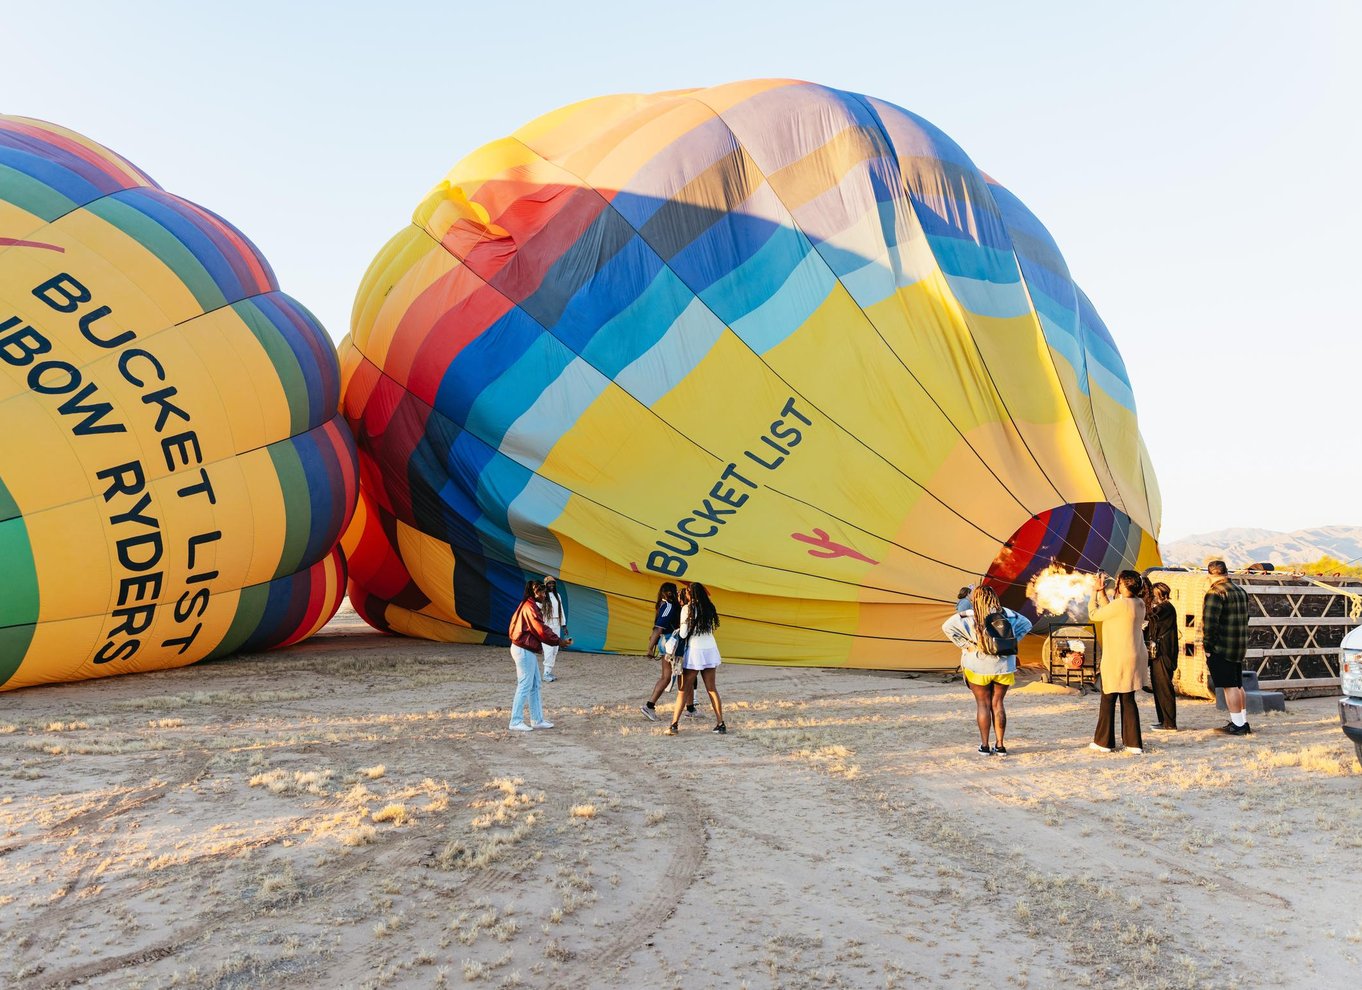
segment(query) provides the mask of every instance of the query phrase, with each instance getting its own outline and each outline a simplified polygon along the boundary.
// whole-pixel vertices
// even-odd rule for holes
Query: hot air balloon
[[[168,193],[127,160],[69,129],[21,117],[0,117],[0,582],[0,689],[172,667],[240,651],[282,645],[312,634],[332,616],[344,593],[345,571],[338,543],[357,496],[357,467],[353,441],[338,414],[339,368],[329,338],[307,310],[279,290],[270,267],[241,232],[208,210]]]
[[[960,587],[987,577],[1012,607],[1024,607],[1027,581],[1050,564],[1112,571],[1157,562],[1158,497],[1125,368],[1111,337],[1040,221],[930,122],[885,101],[804,82],[766,79],[704,89],[592,99],[548,114],[458,162],[375,258],[358,292],[350,335],[342,345],[343,410],[355,433],[361,461],[361,504],[348,537],[352,602],[375,627],[434,639],[481,642],[503,632],[525,576],[559,575],[578,649],[640,652],[659,581],[702,580],[720,607],[724,656],[781,664],[905,668],[954,665],[957,654],[939,633]]]

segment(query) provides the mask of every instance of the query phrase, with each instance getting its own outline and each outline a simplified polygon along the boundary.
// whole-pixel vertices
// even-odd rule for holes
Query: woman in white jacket
[[[546,575],[542,582],[545,593],[542,612],[545,624],[557,635],[564,636],[567,631],[567,620],[564,602],[557,591],[556,576]],[[546,642],[543,648],[543,682],[553,682],[557,680],[554,670],[560,646],[551,645]]]
[[[721,621],[705,587],[699,583],[692,583],[689,588],[690,596],[688,603],[682,607],[679,632],[686,642],[682,686],[677,695],[672,721],[667,731],[669,735],[676,735],[683,708],[693,705],[697,674],[702,678],[714,710],[716,721],[713,731],[720,734],[726,734],[726,725],[723,719],[721,700],[716,688],[716,671],[722,661],[714,634]]]
[[[1032,624],[1026,617],[1003,607],[993,589],[981,584],[970,593],[970,610],[957,612],[941,626],[947,637],[961,649],[961,665],[963,676],[976,701],[976,718],[981,740],[977,753],[984,755],[1007,755],[1004,740],[1007,722],[1004,699],[1008,689],[1015,683],[1016,649],[998,651],[998,633],[1017,642],[1030,631]],[[980,635],[989,617],[1000,615],[1006,620],[1002,629]],[[990,730],[996,743],[990,748]]]

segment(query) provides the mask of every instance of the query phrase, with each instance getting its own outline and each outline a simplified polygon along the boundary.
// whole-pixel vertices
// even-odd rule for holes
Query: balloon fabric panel
[[[7,427],[0,453],[0,576],[8,592],[0,604],[0,689],[183,665],[245,649],[264,649],[312,634],[332,615],[344,592],[345,566],[337,546],[358,495],[357,452],[339,413],[339,368],[328,338],[308,311],[279,290],[271,269],[243,234],[215,214],[166,192],[125,160],[80,135],[44,122],[0,116],[0,405]]]
[[[349,535],[351,595],[379,628],[438,639],[500,641],[525,577],[556,573],[572,604],[572,633],[582,647],[633,652],[647,636],[655,590],[662,580],[703,580],[720,603],[724,656],[774,663],[901,667],[952,665],[938,632],[959,587],[988,575],[1012,606],[1025,608],[1025,582],[1050,562],[1110,569],[1156,560],[1157,494],[1135,423],[1133,394],[1115,346],[1040,222],[933,124],[887,102],[797,81],[759,80],[702,90],[590,100],[552,113],[467,156],[429,193],[365,275],[342,356],[345,414],[357,435],[364,507]]]

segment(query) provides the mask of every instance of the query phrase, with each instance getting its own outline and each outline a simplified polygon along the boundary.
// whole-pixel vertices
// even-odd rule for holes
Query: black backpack
[[[1009,656],[1017,653],[1017,640],[1010,622],[1004,612],[995,612],[988,615],[979,631],[980,646],[993,646],[984,651],[999,656]]]

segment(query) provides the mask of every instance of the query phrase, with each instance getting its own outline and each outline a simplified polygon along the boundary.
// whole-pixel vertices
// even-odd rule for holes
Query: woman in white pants
[[[544,592],[543,609],[543,618],[546,625],[557,635],[565,634],[567,627],[565,607],[561,597],[556,590],[556,577],[549,575],[543,579]],[[557,679],[553,671],[560,646],[544,642],[543,647],[543,682],[552,682]]]

